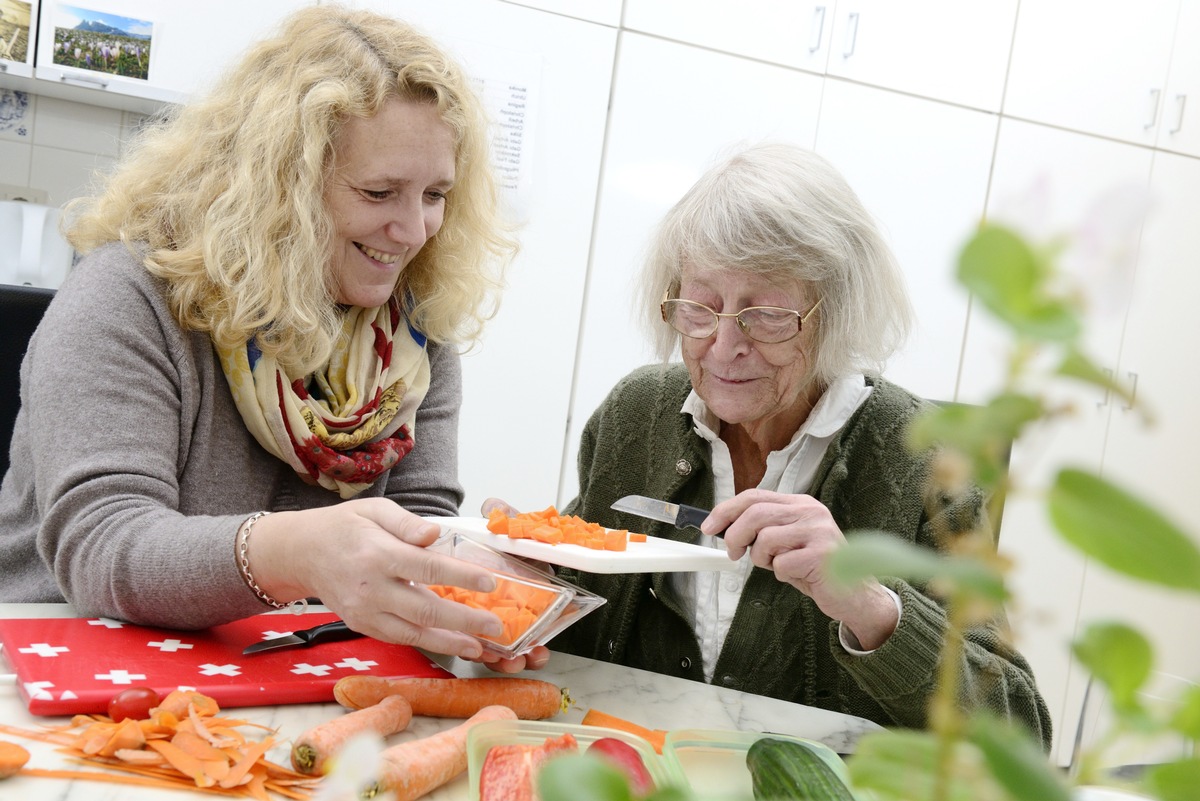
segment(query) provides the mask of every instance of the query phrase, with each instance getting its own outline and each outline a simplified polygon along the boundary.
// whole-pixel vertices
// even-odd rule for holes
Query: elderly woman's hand
[[[356,631],[384,641],[412,645],[436,652],[477,660],[483,655],[480,643],[464,632],[497,636],[503,629],[496,615],[438,597],[423,585],[448,584],[486,592],[495,588],[495,579],[486,568],[426,549],[437,539],[439,528],[384,498],[351,500],[333,506],[296,512],[281,512],[261,518],[255,525],[249,556],[254,577],[267,593],[281,600],[316,596]]]
[[[714,534],[724,529],[724,538],[731,559],[738,560],[748,551],[754,565],[773,571],[777,578],[809,596],[826,615],[845,624],[855,636],[864,650],[873,650],[890,636],[898,622],[897,606],[882,585],[875,580],[853,589],[835,585],[827,579],[824,568],[827,557],[845,542],[843,534],[827,508],[811,496],[785,494],[754,489],[743,492],[714,508],[701,527],[705,533]]]

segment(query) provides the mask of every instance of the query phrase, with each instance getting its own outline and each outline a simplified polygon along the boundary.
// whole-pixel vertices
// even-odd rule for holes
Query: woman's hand
[[[508,674],[517,673],[527,670],[535,670],[543,668],[548,663],[550,655],[549,649],[544,646],[535,646],[532,650],[525,654],[514,657],[510,659],[497,657],[486,652],[478,659],[470,660],[480,662],[493,671]]]
[[[259,585],[274,598],[285,601],[314,596],[340,616],[352,630],[384,641],[405,644],[469,659],[480,659],[483,647],[465,632],[495,636],[503,631],[497,615],[438,597],[423,585],[446,584],[487,592],[495,589],[495,577],[483,567],[426,549],[438,538],[439,527],[382,498],[350,500],[330,507],[272,514],[257,520],[249,546],[250,567]]]
[[[845,624],[855,636],[864,650],[874,650],[890,636],[898,622],[897,606],[880,583],[873,580],[855,588],[845,588],[828,581],[824,566],[830,554],[845,542],[844,535],[825,506],[811,496],[784,494],[752,488],[716,506],[701,526],[705,533],[723,532],[730,559],[738,560],[748,551],[754,565],[773,571],[777,579],[810,596],[824,614]]]

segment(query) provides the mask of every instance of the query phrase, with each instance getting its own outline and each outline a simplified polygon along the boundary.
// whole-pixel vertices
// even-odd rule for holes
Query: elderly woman
[[[22,370],[21,403],[0,498],[0,601],[69,601],[78,612],[167,627],[202,628],[316,596],[364,634],[470,658],[481,656],[475,633],[500,632],[496,616],[437,598],[411,582],[490,589],[495,581],[487,571],[429,550],[440,529],[421,516],[456,515],[463,495],[457,477],[457,427],[462,381],[456,347],[474,340],[491,309],[514,243],[500,224],[484,111],[467,77],[435,43],[400,21],[369,13],[315,5],[293,14],[279,35],[255,45],[207,96],[150,127],[108,180],[104,193],[73,206],[68,238],[85,256],[60,289],[30,345]]]
[[[642,289],[664,364],[639,368],[620,382],[588,421],[579,452],[579,495],[564,511],[613,528],[631,528],[674,540],[691,537],[671,526],[613,512],[609,504],[629,493],[712,509],[704,525],[700,540],[738,560],[736,572],[599,575],[560,570],[561,574],[606,597],[609,603],[553,640],[551,648],[865,717],[886,725],[923,728],[947,622],[945,609],[921,587],[883,576],[851,594],[826,582],[822,565],[851,529],[879,529],[933,548],[937,530],[979,524],[984,513],[978,492],[925,508],[931,453],[913,453],[905,446],[905,428],[926,403],[878,375],[883,363],[906,335],[911,313],[897,266],[883,237],[843,177],[819,156],[796,147],[771,143],[744,150],[707,172],[665,216],[650,252]],[[963,705],[985,707],[1022,722],[1049,748],[1050,719],[1027,664],[1002,636],[1003,620],[970,629],[961,663]],[[679,345],[684,364],[665,362]]]

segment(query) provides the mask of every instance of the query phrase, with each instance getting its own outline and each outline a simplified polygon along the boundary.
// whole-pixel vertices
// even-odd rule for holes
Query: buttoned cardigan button
[[[687,459],[679,459],[675,464],[675,469],[678,475],[683,476],[688,476],[692,471],[692,465]]]
[[[690,658],[684,657],[680,660],[680,664],[683,669],[686,670],[690,668],[691,664]]]

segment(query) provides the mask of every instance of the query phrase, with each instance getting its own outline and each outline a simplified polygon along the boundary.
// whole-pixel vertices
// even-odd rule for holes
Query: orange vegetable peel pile
[[[278,742],[269,735],[260,740],[250,740],[236,729],[243,726],[258,726],[247,721],[220,716],[216,701],[195,691],[170,692],[145,720],[126,719],[118,723],[102,715],[77,715],[67,725],[35,731],[0,725],[2,732],[61,745],[59,751],[70,756],[73,763],[100,766],[127,774],[119,776],[89,771],[22,769],[21,775],[63,779],[84,779],[153,787],[191,787],[224,794],[270,801],[270,791],[292,799],[307,799],[318,780],[267,760],[264,755]]]

